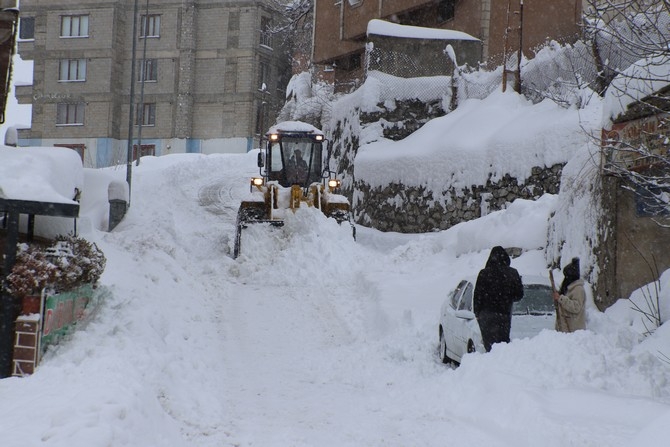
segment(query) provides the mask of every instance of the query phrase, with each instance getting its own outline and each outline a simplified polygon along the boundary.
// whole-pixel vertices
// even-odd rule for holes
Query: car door
[[[457,352],[454,345],[457,343],[458,338],[456,334],[461,330],[459,327],[461,323],[457,317],[456,314],[462,294],[467,284],[467,281],[462,280],[447,299],[444,307],[443,318],[443,327],[445,340],[447,348],[448,354],[452,359]]]
[[[460,359],[467,351],[467,342],[473,338],[473,321],[475,324],[473,309],[473,299],[474,285],[468,281],[464,286],[460,294],[454,315],[456,319],[454,335],[455,339],[452,345],[454,350],[454,354]]]

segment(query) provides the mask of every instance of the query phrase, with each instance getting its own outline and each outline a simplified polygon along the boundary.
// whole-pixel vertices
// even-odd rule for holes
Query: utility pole
[[[129,193],[128,200],[128,206],[130,206],[131,200],[132,169],[133,153],[134,100],[134,94],[136,62],[137,21],[139,11],[138,0],[134,0],[132,43],[130,91],[129,106],[129,123],[127,149],[126,179],[128,186]]]
[[[149,22],[149,0],[146,0],[146,6],[145,17],[143,33],[144,37],[143,45],[142,62],[140,70],[141,87],[138,111],[138,121],[139,125],[138,130],[138,141],[137,143],[138,153],[136,165],[139,166],[142,153],[142,133],[144,122],[144,92],[146,77],[146,68],[147,62],[146,57]]]
[[[521,61],[523,54],[523,35],[522,31],[523,23],[523,0],[520,0],[519,10],[511,12],[511,4],[512,0],[508,0],[507,17],[507,25],[504,36],[503,70],[502,88],[503,92],[506,91],[508,75],[514,75],[514,89],[517,93],[521,93],[521,80],[520,71]],[[518,33],[518,44],[516,69],[508,69],[508,59],[513,52],[510,47],[510,38],[509,34],[513,31]],[[510,24],[510,16],[516,16],[518,20],[518,25],[513,28]]]

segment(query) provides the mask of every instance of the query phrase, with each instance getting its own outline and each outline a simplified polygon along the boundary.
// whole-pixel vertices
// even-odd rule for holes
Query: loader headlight
[[[323,141],[324,137],[323,135],[316,135],[315,138],[316,141]]]
[[[339,187],[341,184],[340,180],[336,179],[331,179],[328,181],[328,185],[330,189],[334,189]]]
[[[258,187],[263,185],[263,178],[259,177],[255,177],[251,179],[251,184]]]
[[[269,136],[269,140],[271,141],[275,141],[279,140],[279,135],[277,134],[270,134]]]

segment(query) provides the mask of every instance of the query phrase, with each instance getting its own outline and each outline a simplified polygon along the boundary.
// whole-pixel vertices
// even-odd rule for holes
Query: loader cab
[[[267,176],[269,181],[277,181],[282,187],[289,187],[295,185],[306,187],[315,182],[320,182],[322,178],[323,164],[323,146],[324,138],[322,134],[306,133],[273,133],[268,135],[267,154]]]

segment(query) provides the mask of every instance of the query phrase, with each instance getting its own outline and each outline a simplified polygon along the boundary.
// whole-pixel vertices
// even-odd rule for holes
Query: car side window
[[[459,303],[458,310],[465,310],[472,311],[473,305],[473,292],[474,288],[471,283],[467,283],[464,291],[463,292],[462,297]]]
[[[458,308],[458,304],[461,293],[466,284],[466,281],[461,281],[454,291],[453,292],[451,296],[451,306],[454,310]]]

